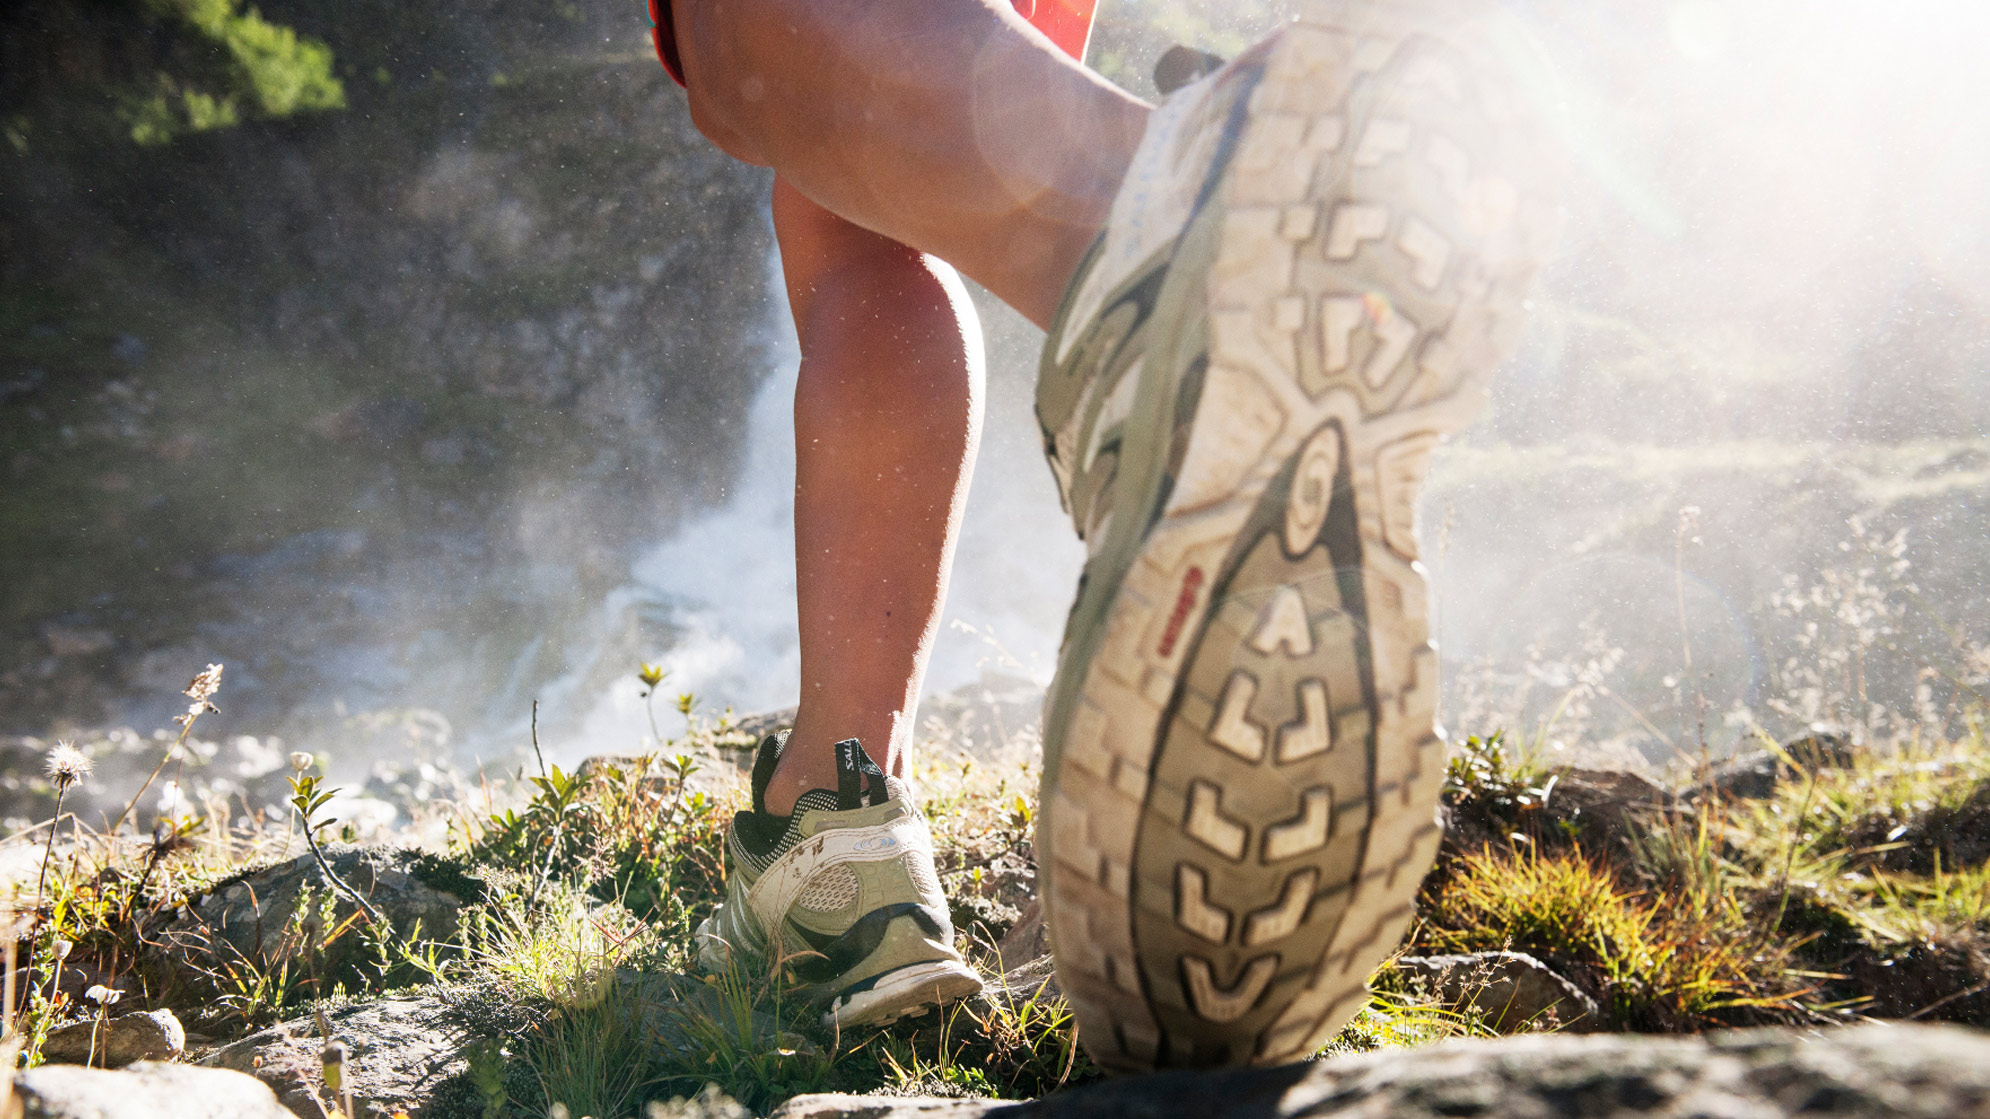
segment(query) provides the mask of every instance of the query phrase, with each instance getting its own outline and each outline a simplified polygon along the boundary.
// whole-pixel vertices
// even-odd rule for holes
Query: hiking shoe
[[[805,792],[787,817],[765,812],[764,792],[788,737],[785,732],[765,738],[757,750],[752,783],[754,810],[737,813],[727,843],[727,899],[696,929],[700,965],[713,973],[735,966],[784,967],[806,985],[803,996],[826,1003],[824,1026],[884,1025],[979,991],[982,983],[952,946],[953,929],[935,871],[931,834],[900,780],[885,775],[854,738],[837,744],[838,789]]]
[[[1299,19],[1157,108],[1098,242],[1078,270],[1047,340],[1036,399],[1052,469],[1089,554],[1047,705],[1038,873],[1059,974],[1093,1058],[1108,1069],[1291,1061],[1310,1056],[1363,1005],[1366,975],[1399,942],[1441,833],[1435,812],[1446,752],[1433,721],[1438,682],[1413,517],[1431,450],[1479,409],[1489,373],[1517,338],[1521,302],[1557,231],[1546,133],[1507,75],[1513,37],[1472,3],[1435,0],[1306,3]]]

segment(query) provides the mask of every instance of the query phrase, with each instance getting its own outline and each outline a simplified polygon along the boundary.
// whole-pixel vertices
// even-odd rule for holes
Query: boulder
[[[138,1061],[165,1061],[179,1056],[185,1047],[185,1031],[171,1010],[161,1009],[147,1012],[129,1013],[108,1019],[99,1025],[92,1020],[79,1021],[52,1030],[43,1043],[42,1056],[45,1062],[53,1064],[91,1064],[105,1068],[120,1068]]]
[[[1740,753],[1714,764],[1705,778],[1685,794],[1694,799],[1712,795],[1728,799],[1765,799],[1773,796],[1779,784],[1798,774],[1851,767],[1858,749],[1848,736],[1835,733],[1819,733],[1801,737],[1782,744],[1778,751],[1762,750]]]
[[[997,960],[1004,969],[1012,970],[1050,954],[1050,944],[1047,927],[1043,918],[1041,901],[1032,896],[1021,909],[1019,916],[996,945]]]
[[[1557,1028],[1586,1032],[1603,1028],[1603,1015],[1592,998],[1532,955],[1517,952],[1501,951],[1426,957],[1400,957],[1393,964],[1394,973],[1423,988],[1448,1008],[1478,1013],[1489,1028],[1501,1033],[1515,1033],[1530,1029]]]
[[[467,1095],[471,1048],[486,1039],[504,1040],[528,1033],[544,1016],[546,1003],[496,985],[479,985],[356,1001],[326,1011],[332,1038],[349,1046],[344,1077],[354,1096],[389,1113],[423,1114],[433,1102]],[[321,1053],[327,1041],[313,1017],[303,1015],[242,1039],[206,1055],[200,1065],[250,1074],[270,1087],[287,1108],[306,1119],[325,1119],[332,1101],[324,1098]],[[678,1054],[701,1052],[699,1040],[684,1028],[687,1021],[733,1020],[720,991],[702,980],[684,975],[623,970],[604,978],[598,992],[640,1016],[643,1033],[660,1049]],[[757,1042],[769,1048],[805,1044],[764,1011],[754,1010],[750,1022]]]
[[[1958,1027],[1876,1024],[1812,1033],[1773,1029],[1690,1036],[1536,1034],[1498,1040],[1458,1041],[1271,1068],[1176,1072],[1108,1080],[1022,1103],[983,1100],[826,1096],[799,1096],[772,1113],[771,1119],[1167,1119],[1179,1116],[1244,1119],[1556,1119],[1689,1119],[1964,1119],[1990,1115],[1990,1037]]]
[[[355,913],[357,907],[328,881],[313,855],[306,853],[280,863],[252,869],[225,880],[187,906],[158,932],[154,959],[172,980],[195,993],[212,990],[219,970],[242,959],[264,962],[286,953],[294,955],[323,943],[316,967],[330,975],[369,958],[364,938],[349,930],[324,944],[325,937]],[[461,908],[486,898],[485,882],[452,860],[416,850],[386,847],[335,845],[326,848],[326,860],[341,880],[368,899],[400,936],[442,941],[456,934]],[[313,902],[301,913],[299,902],[308,892]]]
[[[768,1119],[975,1119],[998,1112],[1004,1105],[990,1100],[925,1097],[901,1098],[839,1094],[818,1094],[795,1097],[773,1111]]]
[[[149,1119],[296,1119],[263,1083],[237,1072],[142,1060],[122,1070],[102,1070],[73,1065],[45,1065],[16,1075],[14,1093],[20,1119],[124,1119],[141,1114]]]
[[[350,1047],[344,1075],[355,1097],[380,1105],[388,1112],[419,1112],[438,1086],[468,1068],[461,1054],[466,1042],[465,1033],[442,998],[426,996],[381,998],[330,1011],[327,1016],[334,1037]],[[320,1055],[326,1043],[311,1017],[285,1022],[218,1049],[199,1062],[202,1066],[248,1074],[268,1086],[286,1108],[305,1119],[322,1119],[336,1102],[323,1097],[323,1069]]]
[[[1004,998],[1015,1004],[1025,1003],[1035,998],[1052,999],[1062,997],[1062,991],[1056,977],[1053,958],[1047,954],[1010,969],[1000,976],[989,979],[980,998],[987,999]]]
[[[1449,800],[1443,809],[1446,848],[1454,852],[1474,852],[1515,832],[1541,837],[1575,837],[1592,847],[1620,843],[1644,820],[1670,809],[1676,801],[1672,793],[1632,771],[1567,767],[1539,777],[1525,799],[1475,796]]]

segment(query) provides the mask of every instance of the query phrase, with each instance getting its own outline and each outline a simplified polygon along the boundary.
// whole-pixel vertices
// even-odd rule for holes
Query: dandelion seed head
[[[88,756],[67,741],[58,741],[50,751],[46,760],[46,775],[61,790],[65,790],[90,775],[93,770],[93,763]]]

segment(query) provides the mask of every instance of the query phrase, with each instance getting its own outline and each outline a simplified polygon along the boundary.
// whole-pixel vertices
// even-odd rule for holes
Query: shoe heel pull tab
[[[889,798],[882,771],[856,737],[838,742],[835,746],[836,761],[838,776],[838,810],[845,811],[867,806],[874,807],[882,804]]]
[[[757,749],[751,777],[753,808],[756,813],[765,814],[765,791],[777,767],[780,756],[787,742],[790,731],[778,731],[763,738]]]

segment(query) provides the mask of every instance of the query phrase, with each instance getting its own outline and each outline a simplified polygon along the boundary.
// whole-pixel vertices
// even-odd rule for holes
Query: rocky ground
[[[718,894],[717,841],[737,790],[739,747],[782,715],[702,722],[662,753],[590,760],[572,775],[550,768],[476,802],[436,802],[459,821],[431,848],[330,843],[304,851],[296,823],[230,827],[225,838],[159,833],[148,844],[75,845],[76,873],[56,862],[55,909],[34,916],[18,987],[32,992],[23,1027],[6,1040],[32,1057],[13,1085],[25,1115],[106,1116],[143,1092],[158,1116],[713,1116],[856,1117],[1027,1115],[1476,1116],[1990,1116],[1990,1018],[1990,751],[1979,736],[1880,752],[1828,734],[1780,744],[1660,785],[1628,773],[1540,767],[1499,738],[1461,744],[1447,786],[1448,842],[1423,891],[1423,919],[1402,952],[1375,974],[1373,1003],[1315,1062],[1288,1068],[1102,1080],[1075,1044],[1045,929],[1033,906],[1033,774],[1026,738],[995,759],[948,751],[946,719],[932,719],[921,780],[962,942],[990,979],[986,993],[945,1013],[855,1038],[823,1032],[774,975],[697,976],[684,949],[689,928]],[[968,740],[1005,718],[1002,695],[936,705]],[[292,769],[315,823],[311,774]]]

